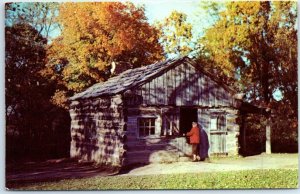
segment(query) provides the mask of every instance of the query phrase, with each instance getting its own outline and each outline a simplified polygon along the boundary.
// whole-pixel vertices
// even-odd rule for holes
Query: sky
[[[172,11],[178,11],[187,14],[187,19],[193,26],[193,33],[196,34],[203,34],[204,30],[210,26],[211,25],[210,20],[210,16],[201,8],[200,4],[201,0],[180,0],[182,1],[175,0],[171,0],[149,1],[143,1],[140,3],[141,1],[133,0],[132,2],[136,4],[136,5],[140,5],[144,4],[145,6],[145,11],[146,17],[147,17],[150,24],[152,24],[156,21],[160,21],[164,19],[170,15]]]
[[[201,9],[199,0],[180,0],[182,1],[174,0],[157,0],[153,1],[147,0],[142,1],[140,0],[132,0],[133,3],[138,6],[144,5],[145,7],[145,14],[150,24],[154,24],[156,20],[157,21],[161,21],[163,20],[170,15],[172,11],[178,11],[187,14],[187,19],[192,25],[193,23],[193,30],[194,34],[203,34],[204,30],[210,26],[210,23],[208,22],[209,18],[208,14],[207,14]],[[60,35],[57,32],[56,35]]]
[[[199,6],[199,2],[197,1],[173,1],[167,0],[169,1],[159,1],[145,2],[146,14],[148,18],[150,23],[152,23],[156,20],[161,20],[167,17],[171,14],[172,11],[176,10],[187,14],[189,16],[187,17],[192,17],[196,11]]]

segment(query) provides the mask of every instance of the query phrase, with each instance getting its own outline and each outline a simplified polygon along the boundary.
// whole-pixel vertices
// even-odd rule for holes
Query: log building
[[[237,99],[237,93],[232,89],[216,79],[214,75],[204,70],[187,56],[182,58],[169,60],[134,69],[129,69],[103,83],[98,83],[79,93],[70,98],[71,134],[71,156],[83,160],[115,166],[120,166],[140,162],[146,163],[160,161],[179,161],[184,156],[191,155],[191,147],[186,138],[181,135],[190,130],[192,121],[198,122],[202,128],[201,134],[202,144],[206,140],[208,145],[202,145],[201,151],[204,158],[213,155],[239,155],[239,139],[241,128],[237,121],[243,111],[244,103],[241,99]]]

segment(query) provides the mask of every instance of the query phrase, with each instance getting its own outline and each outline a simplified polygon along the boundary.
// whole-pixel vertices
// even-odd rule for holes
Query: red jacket
[[[190,130],[191,131],[187,133],[187,136],[190,136],[190,143],[193,144],[193,143],[195,144],[199,144],[200,142],[200,131],[198,127],[194,127]]]

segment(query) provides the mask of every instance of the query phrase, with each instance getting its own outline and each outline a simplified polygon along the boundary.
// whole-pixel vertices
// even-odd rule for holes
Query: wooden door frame
[[[208,151],[209,156],[214,155],[228,155],[227,148],[227,134],[228,136],[227,125],[226,112],[213,112],[210,114],[209,121],[209,142],[210,146],[209,153]],[[212,132],[216,134],[219,133],[220,133],[220,137],[223,133],[225,136],[224,149],[224,153],[212,153],[212,140],[211,136]],[[218,122],[220,116],[223,116],[224,118],[225,123],[224,126],[224,130],[222,131],[218,130],[219,125]],[[217,130],[212,131],[211,126],[211,122],[212,118],[217,118],[217,124],[216,122],[217,127]]]

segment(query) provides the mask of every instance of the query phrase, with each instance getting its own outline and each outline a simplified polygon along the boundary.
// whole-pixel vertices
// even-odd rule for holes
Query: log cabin
[[[75,95],[70,98],[71,136],[70,154],[72,158],[114,166],[122,166],[137,163],[164,162],[182,161],[191,154],[191,146],[184,134],[190,130],[192,121],[198,122],[201,129],[201,159],[214,155],[233,156],[239,155],[240,143],[239,138],[242,129],[238,121],[242,114],[250,110],[258,112],[262,110],[244,102],[238,94],[230,87],[216,79],[214,75],[206,71],[193,60],[187,57],[176,58],[133,69],[129,69],[113,77],[102,83],[98,83]]]

